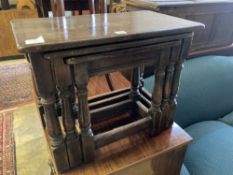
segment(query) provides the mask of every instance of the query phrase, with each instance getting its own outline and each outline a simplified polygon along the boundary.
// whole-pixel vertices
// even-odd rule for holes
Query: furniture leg
[[[41,103],[41,99],[40,99],[36,85],[35,78],[34,79],[33,69],[31,65],[31,63],[30,65],[31,75],[34,91],[35,96],[36,100],[36,104],[40,115],[41,122],[44,129],[46,126],[44,116],[44,111],[43,107]],[[28,62],[30,63],[30,62],[30,58],[28,54],[25,54],[25,56]]]
[[[140,68],[138,67],[134,68],[133,71],[131,81],[131,97],[134,102],[137,100],[138,100],[139,96],[140,79]]]
[[[38,90],[38,94],[41,100],[41,103],[43,107],[45,115],[44,114],[45,118],[46,127],[48,135],[48,139],[49,139],[55,162],[59,171],[63,171],[69,169],[69,165],[66,148],[63,137],[58,119],[57,114],[55,107],[56,97],[55,99],[56,89],[53,74],[51,68],[51,64],[50,60],[46,59],[40,54],[30,54],[29,57],[32,67],[37,89]]]
[[[166,126],[169,127],[173,122],[173,116],[175,115],[175,111],[176,109],[177,103],[176,99],[179,86],[180,78],[181,71],[183,67],[183,63],[184,61],[188,56],[188,52],[190,48],[191,44],[192,37],[191,36],[184,39],[183,40],[183,46],[181,51],[180,52],[179,58],[177,62],[175,63],[174,72],[174,76],[172,82],[171,94],[170,101],[170,111],[168,117]]]
[[[143,87],[144,85],[144,72],[145,66],[141,66],[140,69],[140,87]]]
[[[75,126],[75,118],[73,110],[73,103],[72,105],[74,89],[73,91],[74,86],[72,82],[71,73],[69,66],[65,64],[62,58],[56,58],[58,59],[54,59],[54,71],[56,80],[56,84],[59,91],[59,93],[58,93],[62,103],[62,115],[64,130],[66,134],[65,141],[66,144],[70,167],[74,167],[82,163],[82,159],[81,146],[79,135],[77,134]]]
[[[84,162],[89,162],[93,160],[94,160],[95,154],[94,136],[91,127],[91,121],[88,104],[87,94],[88,90],[87,89],[88,79],[88,75],[87,66],[84,64],[78,64],[74,66],[74,71],[75,81],[77,89],[78,102],[79,106],[79,121],[81,132],[81,137],[83,156]]]
[[[32,74],[32,77],[31,75],[34,89],[36,95],[35,95],[37,107],[39,112],[43,128],[47,127],[46,126],[45,120],[44,117],[44,111],[43,106],[42,106],[40,97],[39,97],[37,89],[35,84],[34,75]],[[32,72],[32,70],[30,71]]]
[[[155,135],[159,133],[164,129],[163,122],[163,118],[161,106],[163,98],[164,85],[165,81],[166,74],[165,69],[169,59],[169,53],[170,55],[169,49],[170,48],[162,50],[160,55],[159,64],[158,68],[155,68],[154,74],[155,78],[154,82],[154,86],[152,94],[151,109],[150,107],[149,114],[151,115],[152,119],[152,127],[150,133],[151,135]]]
[[[174,70],[175,70],[175,62],[179,59],[180,49],[180,45],[178,46],[172,47],[170,51],[170,60],[168,65],[166,69],[166,74],[164,87],[162,104],[161,108],[162,110],[164,122],[163,123],[163,127],[164,125],[166,129],[167,128],[171,127],[173,120],[168,122],[167,122],[169,118],[172,118],[169,116],[174,114],[172,113],[170,113],[171,107],[171,100],[172,86],[174,74],[179,77],[181,75],[177,75]],[[179,71],[181,70],[180,68]],[[178,92],[173,92],[176,93]],[[176,79],[175,81],[177,81]]]

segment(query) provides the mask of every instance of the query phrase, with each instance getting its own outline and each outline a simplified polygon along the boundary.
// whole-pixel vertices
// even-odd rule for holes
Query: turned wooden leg
[[[172,125],[174,116],[175,114],[177,103],[176,99],[178,90],[179,88],[180,79],[181,71],[183,67],[184,60],[187,58],[188,54],[191,44],[192,36],[189,37],[184,39],[182,43],[183,47],[181,47],[182,49],[181,51],[179,47],[174,48],[174,53],[173,51],[174,57],[173,57],[176,61],[176,62],[174,66],[174,73],[171,87],[170,104],[170,109],[168,117],[166,121],[168,121],[167,122],[166,126],[169,127]],[[175,51],[176,49],[177,53]]]
[[[176,105],[176,101],[174,101],[174,97],[175,98],[173,93],[177,93],[172,91],[176,89],[172,88],[173,80],[178,81],[180,80],[173,77],[179,76],[175,70],[175,64],[178,59],[179,59],[180,51],[180,45],[178,46],[173,46],[175,47],[171,48],[171,52],[169,64],[167,67],[166,72],[166,78],[165,83],[163,96],[162,107],[163,117],[165,122],[164,124],[165,128],[170,128],[173,122],[173,118],[175,114],[172,112],[171,111],[173,110],[173,106]],[[181,72],[181,69],[180,70]]]
[[[63,59],[62,58],[58,58],[54,60],[54,71],[56,79],[56,84],[59,91],[59,96],[61,100],[62,105],[61,109],[61,113],[63,121],[64,130],[66,134],[65,141],[67,149],[68,158],[69,158],[70,167],[74,167],[80,164],[81,164],[82,161],[81,144],[79,136],[76,131],[75,122],[75,118],[73,110],[73,95],[74,91],[73,88],[74,88],[72,80],[71,75],[70,67],[64,63]]]
[[[41,99],[40,99],[36,85],[35,78],[34,79],[33,69],[31,65],[31,63],[30,65],[31,75],[33,86],[35,97],[37,108],[40,115],[40,117],[43,128],[45,128],[46,124],[45,126],[44,113],[43,107],[41,103]],[[30,58],[28,54],[25,54],[25,58],[26,57],[28,62],[30,63],[30,62]]]
[[[80,65],[75,65],[74,68],[75,84],[76,82],[78,100],[79,108],[79,121],[81,132],[82,149],[83,153],[84,162],[89,162],[93,160],[94,160],[95,154],[95,150],[93,133],[91,127],[91,120],[89,111],[87,94],[88,92],[87,88],[88,80],[88,75],[87,66],[84,64]]]
[[[133,71],[131,81],[131,98],[135,101],[138,99],[139,95],[140,79],[140,68],[138,67],[134,68]]]
[[[150,133],[152,135],[158,134],[161,130],[162,114],[161,107],[162,95],[162,91],[165,74],[164,70],[160,69],[155,72],[155,83],[153,91],[152,96],[151,108],[150,108],[149,112],[152,118],[152,127]]]
[[[164,84],[165,83],[166,71],[165,73],[166,66],[169,60],[170,51],[169,47],[168,49],[164,49],[160,55],[160,60],[159,64],[157,68],[155,68],[154,74],[155,78],[154,82],[154,86],[152,94],[151,109],[150,107],[149,114],[151,115],[152,119],[152,125],[150,133],[151,135],[155,135],[160,133],[164,128],[163,123],[163,118],[161,106],[163,98]]]
[[[171,93],[170,108],[170,112],[169,117],[167,121],[167,127],[171,126],[171,125],[173,122],[173,117],[174,117],[177,104],[176,98],[179,85],[179,81],[182,68],[183,68],[183,64],[181,62],[177,62],[179,63],[176,63],[174,74],[173,85]]]
[[[145,66],[141,66],[140,69],[140,88],[144,86],[144,72]]]
[[[41,97],[41,103],[43,106],[46,118],[45,116],[45,118],[46,126],[50,140],[52,148],[56,148],[57,147],[61,144],[63,143],[63,138],[60,126],[59,127],[59,122],[56,115],[56,111],[54,107],[55,100],[56,99],[52,96],[48,97]]]
[[[167,126],[165,127],[171,127],[166,125],[168,117],[169,119],[170,111],[170,102],[171,86],[173,78],[174,66],[174,62],[169,64],[166,70],[165,84],[164,86],[163,97],[161,109],[163,113],[163,116],[164,120],[162,121],[166,122],[162,124],[165,125]]]
[[[175,46],[170,49],[170,53],[169,63],[166,69],[166,73],[165,82],[163,93],[162,107],[161,107],[163,115],[163,126],[166,128],[172,127],[171,126],[173,122],[173,117],[172,115],[176,115],[173,113],[171,113],[172,108],[170,107],[174,105],[173,103],[172,90],[172,85],[174,77],[174,73],[176,75],[174,72],[175,70],[175,62],[179,59],[180,51],[180,45],[176,46]],[[172,118],[172,121],[169,120],[171,120]],[[176,79],[175,81],[177,81]]]
[[[41,100],[41,103],[43,107],[45,115],[44,114],[45,119],[46,127],[51,148],[56,165],[58,171],[64,171],[70,168],[69,164],[68,159],[66,148],[58,119],[57,113],[55,107],[56,98],[55,97],[56,92],[56,88],[52,71],[51,67],[51,63],[50,60],[44,59],[42,55],[38,54],[30,54],[30,61],[32,66],[35,82],[36,88],[37,86],[38,95]]]

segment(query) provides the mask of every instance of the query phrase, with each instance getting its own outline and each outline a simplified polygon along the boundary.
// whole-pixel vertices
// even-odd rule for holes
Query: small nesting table
[[[202,24],[148,11],[141,11],[117,14],[102,14],[73,17],[68,17],[14,20],[12,23],[13,31],[19,51],[27,56],[31,66],[35,87],[39,101],[38,105],[48,142],[57,170],[61,172],[77,166],[94,160],[96,152],[99,148],[142,131],[146,131],[151,136],[155,136],[173,125],[173,118],[176,107],[176,96],[179,84],[179,80],[183,62],[187,55],[190,47],[194,29],[203,26]],[[89,77],[120,70],[125,68],[132,68],[133,72],[131,88],[116,91],[89,99],[87,97],[87,86]],[[155,83],[152,95],[142,87],[140,68],[147,65],[154,66]],[[118,116],[127,115],[129,121],[110,129],[99,132],[94,132],[93,126],[103,121],[112,119],[119,125]]]

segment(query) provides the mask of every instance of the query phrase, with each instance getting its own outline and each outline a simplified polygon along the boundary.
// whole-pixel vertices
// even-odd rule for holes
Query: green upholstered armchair
[[[189,146],[187,150],[181,174],[184,175],[233,175],[233,128],[232,124],[233,118],[233,56],[205,56],[186,61],[181,76],[181,82],[177,99],[178,104],[176,112],[175,121],[186,130],[187,133],[193,138],[193,142]],[[150,91],[153,89],[152,84],[154,80],[152,76],[145,79],[144,84],[145,88]]]

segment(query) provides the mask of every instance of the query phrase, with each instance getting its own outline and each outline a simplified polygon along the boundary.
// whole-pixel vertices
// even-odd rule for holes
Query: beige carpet
[[[17,175],[50,175],[50,167],[48,163],[50,159],[49,154],[47,148],[47,144],[45,140],[44,134],[37,110],[35,104],[31,104],[18,108],[13,111],[13,118],[14,116],[13,126],[15,142],[16,156],[16,165]]]

